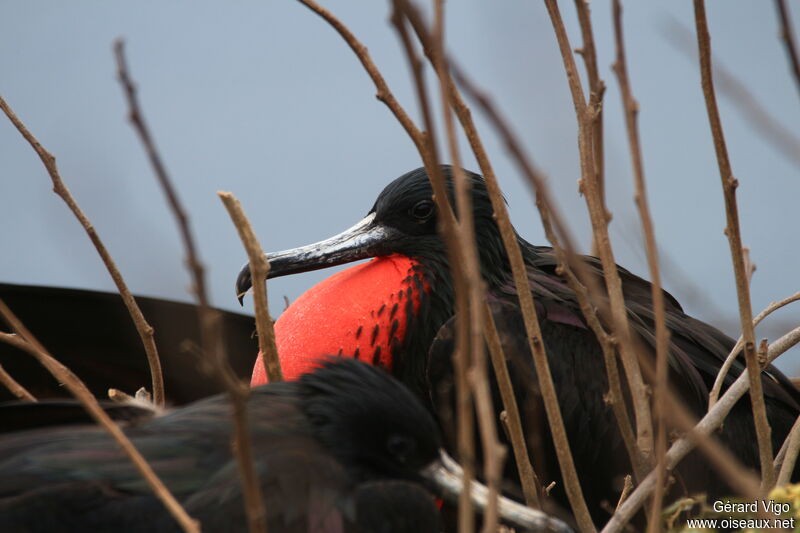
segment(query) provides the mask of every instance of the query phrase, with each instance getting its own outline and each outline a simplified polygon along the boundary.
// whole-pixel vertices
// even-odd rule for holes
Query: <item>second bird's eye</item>
[[[415,441],[410,436],[399,434],[394,434],[389,437],[387,444],[387,449],[394,458],[401,463],[404,463],[411,455],[415,451],[416,445]]]
[[[411,208],[410,212],[413,217],[420,221],[424,221],[428,219],[433,214],[434,208],[432,200],[423,200],[418,202]]]

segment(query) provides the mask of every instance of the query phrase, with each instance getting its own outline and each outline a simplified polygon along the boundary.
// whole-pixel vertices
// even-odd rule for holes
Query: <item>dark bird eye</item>
[[[410,212],[412,216],[420,221],[424,221],[430,218],[433,213],[434,209],[433,202],[430,200],[422,200],[414,205],[411,209]]]
[[[387,449],[390,454],[401,463],[405,462],[416,449],[416,443],[412,438],[405,435],[394,434],[390,436],[387,442]]]

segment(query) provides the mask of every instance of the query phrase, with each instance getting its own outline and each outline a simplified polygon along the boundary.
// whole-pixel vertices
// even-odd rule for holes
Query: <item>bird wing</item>
[[[30,430],[42,427],[52,427],[61,425],[80,424],[92,424],[93,420],[84,407],[78,402],[74,400],[42,400],[38,402],[14,401],[0,402],[0,434]],[[158,410],[143,405],[103,401],[99,404],[108,415],[119,423],[131,423],[140,422],[156,415]]]
[[[604,400],[608,387],[603,359],[595,354],[596,339],[588,328],[542,319],[541,325],[546,354],[574,459],[587,501],[600,502],[606,494],[615,494],[618,473],[630,471],[626,461],[626,453],[620,438],[612,410]],[[556,453],[552,441],[534,364],[529,348],[519,307],[490,295],[490,308],[497,328],[518,406],[529,455],[541,483],[546,486],[552,481],[556,482],[553,494],[560,503],[566,504]],[[432,402],[439,418],[446,448],[456,450],[455,395],[451,360],[454,346],[455,316],[441,328],[429,351],[428,378],[432,394]],[[494,408],[498,411],[504,408],[493,370],[490,366],[490,383]],[[504,478],[506,483],[517,478],[514,456],[509,453]],[[506,432],[497,417],[497,430],[499,438],[510,447]],[[596,505],[591,511],[598,520],[609,515]],[[517,486],[503,487],[511,494],[521,492]]]
[[[695,406],[704,411],[710,389],[723,363],[734,346],[735,341],[714,327],[686,314],[675,298],[663,290],[667,325],[670,335],[669,365],[673,373],[680,378],[681,385],[693,398]],[[543,297],[542,307],[557,321],[561,315],[570,317],[574,321],[583,321],[575,296],[562,277],[556,273],[556,259],[550,248],[526,245],[531,252],[525,255],[530,258],[529,278],[535,295]],[[653,353],[655,349],[655,320],[652,297],[652,283],[618,266],[629,319],[632,329]],[[796,413],[800,408],[800,392],[775,366],[769,365],[763,371],[764,394],[773,402]],[[596,257],[583,256],[590,272],[603,287],[602,265]],[[741,356],[733,364],[724,381],[724,387],[730,386],[746,367]]]
[[[37,511],[45,501],[59,515],[71,516],[77,530],[88,527],[100,530],[121,524],[138,524],[140,530],[144,519],[156,532],[175,529],[175,523],[127,458],[101,429],[83,426],[62,426],[0,436],[0,531],[13,530],[23,524],[38,524]],[[253,455],[267,506],[269,522],[278,531],[342,531],[352,521],[353,511],[344,504],[350,481],[345,471],[313,438],[296,399],[272,393],[281,388],[273,385],[268,389],[256,390],[249,402]],[[191,515],[201,520],[206,531],[244,530],[246,526],[238,470],[230,449],[232,429],[229,403],[220,397],[215,397],[127,428],[126,433],[166,485],[185,506]]]

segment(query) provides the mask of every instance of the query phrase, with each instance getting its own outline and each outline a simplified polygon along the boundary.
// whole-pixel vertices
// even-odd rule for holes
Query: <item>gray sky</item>
[[[222,2],[3,1],[0,10],[0,92],[58,161],[62,176],[108,246],[135,294],[190,301],[178,233],[139,143],[125,119],[125,103],[115,77],[111,43],[118,36],[126,38],[130,70],[138,84],[145,116],[188,211],[206,264],[213,304],[238,310],[232,284],[246,256],[215,190],[230,190],[240,197],[267,250],[283,249],[318,240],[347,227],[363,216],[387,181],[421,164],[411,142],[385,107],[374,98],[375,89],[352,53],[333,30],[297,2],[287,0]],[[625,2],[624,25],[633,90],[641,105],[640,128],[652,211],[665,268],[665,285],[690,312],[736,336],[738,318],[720,183],[695,62],[676,49],[666,36],[673,18],[692,28],[694,14],[689,0]],[[583,246],[588,246],[590,232],[583,200],[577,195],[578,164],[575,117],[553,31],[542,2],[448,1],[448,41],[453,54],[478,83],[490,92],[549,179],[560,206]],[[0,211],[5,229],[0,236],[0,281],[111,290],[114,286],[81,228],[55,194],[39,160],[4,117],[0,122]],[[720,96],[720,107],[734,172],[740,183],[739,200],[743,237],[758,268],[752,283],[754,311],[798,290],[800,170],[761,136],[728,98]],[[784,126],[800,136],[800,98],[781,43],[772,1],[710,0],[708,11],[715,55]],[[610,1],[592,2],[601,76],[606,80],[606,162],[613,239],[619,264],[648,277],[632,190],[632,176],[617,84],[610,67],[614,57]],[[367,46],[399,100],[418,118],[407,66],[389,22],[387,2],[325,2]],[[528,191],[497,138],[475,110],[519,232],[533,243],[546,244]],[[270,281],[273,314],[283,308],[282,295],[294,299],[329,270]],[[573,47],[581,45],[572,1],[561,3]],[[773,322],[786,329],[800,322],[800,311],[795,307],[775,315]],[[778,365],[792,374],[800,373],[799,354]],[[795,28],[800,28],[800,6],[792,4]]]

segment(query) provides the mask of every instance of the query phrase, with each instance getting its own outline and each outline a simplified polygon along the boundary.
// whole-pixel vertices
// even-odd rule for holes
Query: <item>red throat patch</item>
[[[409,314],[417,311],[420,301],[420,290],[429,290],[420,273],[414,268],[419,264],[406,256],[396,255],[375,258],[366,263],[354,266],[327,278],[304,293],[284,311],[275,323],[276,342],[284,379],[293,380],[314,368],[322,356],[333,355],[353,357],[368,363],[383,366],[391,371],[394,353],[405,337]],[[268,382],[260,354],[252,373],[251,386],[261,385]]]

